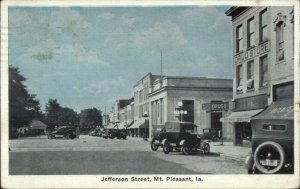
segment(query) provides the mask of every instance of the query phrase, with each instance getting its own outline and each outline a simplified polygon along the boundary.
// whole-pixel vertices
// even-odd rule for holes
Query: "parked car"
[[[125,129],[106,129],[105,133],[102,134],[103,137],[107,139],[107,138],[114,139],[114,138],[123,139],[125,140],[127,137],[127,130]]]
[[[207,129],[203,129],[203,134],[201,135],[202,139],[211,140],[214,142],[216,142],[220,141],[221,135],[220,137],[221,133],[220,132],[221,130],[217,128],[205,128]]]
[[[79,136],[78,129],[77,127],[73,126],[59,126],[61,127],[57,127],[53,132],[48,133],[48,137],[49,139],[60,138],[73,139]]]
[[[162,129],[158,131],[153,133],[153,139],[151,141],[151,147],[152,151],[157,151],[159,147],[163,147],[162,142],[163,140],[166,136],[166,130],[164,126],[163,128],[160,128]]]
[[[195,151],[199,150],[206,154],[210,152],[210,146],[208,141],[204,140],[201,139],[200,135],[196,134],[195,131],[197,126],[190,122],[166,122],[165,124],[166,134],[165,132],[165,137],[162,141],[163,149],[164,153],[167,154],[172,151],[182,151],[183,154],[186,155],[190,154],[191,151]]]
[[[18,137],[32,137],[41,135],[40,131],[36,130],[28,129],[30,130],[28,130],[25,132],[20,132],[18,133]]]
[[[97,136],[97,134],[100,130],[100,128],[96,128],[92,130],[89,132],[90,137],[91,136]]]
[[[294,126],[293,113],[289,113],[288,111],[293,112],[292,103],[291,103],[289,108],[284,107],[290,102],[280,102],[280,106],[268,108],[270,110],[266,110],[259,116],[254,117],[251,121],[252,131],[252,149],[246,158],[245,162],[245,166],[247,169],[249,174],[261,173],[265,174],[284,173],[294,173]],[[280,118],[277,114],[282,114]]]

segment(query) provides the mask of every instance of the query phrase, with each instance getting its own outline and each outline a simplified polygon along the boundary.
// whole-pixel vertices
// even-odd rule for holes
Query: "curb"
[[[226,159],[232,160],[236,161],[240,163],[243,163],[245,159],[245,157],[240,157],[235,155],[225,154],[224,154],[220,152],[218,152],[220,155],[220,157],[224,157]]]

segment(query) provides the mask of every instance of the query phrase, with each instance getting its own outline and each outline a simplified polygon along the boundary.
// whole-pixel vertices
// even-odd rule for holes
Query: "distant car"
[[[107,138],[114,139],[114,138],[123,139],[125,140],[127,137],[127,130],[125,129],[118,129],[112,128],[114,129],[106,129],[105,133],[102,134],[103,137],[107,139]]]
[[[30,129],[25,132],[24,133],[20,132],[18,133],[18,137],[32,137],[41,135],[40,132],[41,131],[36,130],[32,130]]]
[[[213,140],[211,141],[216,142],[220,141],[220,129],[216,128],[205,128],[207,129],[203,129],[202,139]]]
[[[88,133],[90,136],[97,136],[97,134],[100,130],[100,128],[96,128],[92,130]]]
[[[76,138],[79,134],[78,133],[78,128],[74,126],[61,126],[57,128],[52,132],[48,133],[48,137],[49,139],[60,138],[72,139]]]
[[[200,135],[196,134],[195,131],[197,126],[190,122],[166,122],[165,125],[166,131],[166,135],[162,142],[163,147],[163,151],[166,155],[167,154],[172,151],[176,150],[177,151],[182,151],[183,154],[186,155],[190,154],[193,151],[201,150],[204,154],[206,154],[210,152],[210,146],[208,141],[204,140],[202,140]]]

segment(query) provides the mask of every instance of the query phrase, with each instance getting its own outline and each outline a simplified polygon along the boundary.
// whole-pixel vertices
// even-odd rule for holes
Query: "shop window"
[[[248,20],[247,25],[247,43],[248,41],[247,46],[248,48],[254,46],[254,17],[252,17],[252,18]]]
[[[286,83],[285,83],[273,86],[273,93],[274,95],[273,94],[274,101],[278,100],[289,99],[294,99],[294,82],[288,82]]]
[[[243,36],[242,25],[239,25],[236,30],[236,49],[237,53],[242,51],[243,45]]]
[[[247,90],[255,89],[254,88],[254,62],[253,60],[247,63]]]
[[[266,9],[261,12],[260,13],[260,26],[259,24],[260,28],[260,42],[262,42],[268,40],[267,27],[268,29],[267,20],[267,9]]]
[[[243,86],[242,82],[243,78],[242,65],[238,65],[236,68],[236,80],[237,84],[236,82],[237,90],[236,88],[237,92],[242,92],[243,90]]]
[[[264,87],[268,86],[268,67],[267,56],[264,56],[260,58],[260,87]]]

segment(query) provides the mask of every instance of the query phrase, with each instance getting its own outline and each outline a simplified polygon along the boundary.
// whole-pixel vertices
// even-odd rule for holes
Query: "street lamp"
[[[149,127],[148,122],[149,124],[148,119],[149,116],[147,111],[144,112],[142,117],[146,118],[145,119],[145,127],[143,139],[146,141],[147,141],[147,136],[146,129],[148,128],[149,130]]]
[[[176,117],[180,117],[179,118],[180,123],[183,119],[183,115],[186,115],[187,113],[187,111],[185,110],[183,110],[183,104],[180,100],[180,102],[178,102],[177,107],[175,107],[174,113]]]

